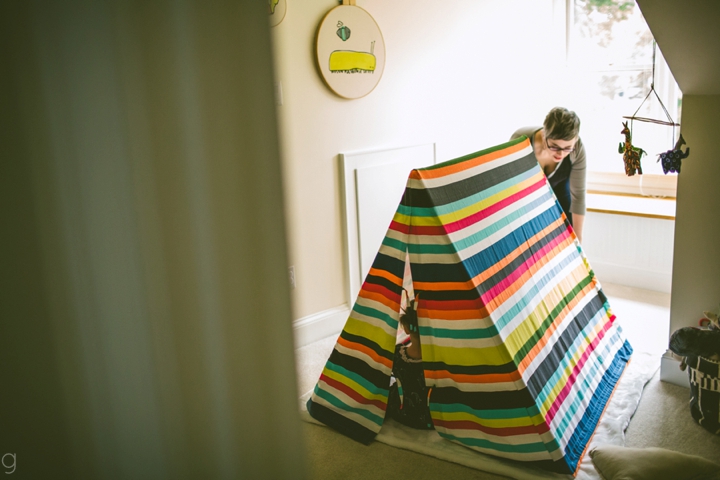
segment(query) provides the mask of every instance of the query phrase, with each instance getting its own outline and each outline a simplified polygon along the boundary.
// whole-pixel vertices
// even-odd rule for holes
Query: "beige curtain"
[[[89,1],[10,1],[0,4],[0,372],[0,456],[12,452],[18,478],[126,478],[131,479],[304,478],[304,469],[297,402],[280,165],[274,100],[270,36],[265,3],[257,0]]]

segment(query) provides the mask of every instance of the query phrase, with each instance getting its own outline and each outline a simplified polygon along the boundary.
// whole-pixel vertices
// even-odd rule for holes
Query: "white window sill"
[[[624,215],[669,220],[674,220],[676,205],[675,198],[665,197],[666,198],[649,197],[633,194],[611,193],[588,191],[586,198],[587,211],[606,214]]]
[[[655,175],[651,174],[628,176],[620,172],[605,172],[589,171],[587,175],[587,194],[586,203],[588,211],[600,213],[637,216],[670,220],[675,220],[675,214],[677,183],[677,175]]]
[[[675,198],[677,189],[677,174],[661,175],[652,174],[636,175],[628,177],[624,173],[618,172],[607,172],[589,171],[587,174],[587,192],[629,194],[645,197],[666,197]]]

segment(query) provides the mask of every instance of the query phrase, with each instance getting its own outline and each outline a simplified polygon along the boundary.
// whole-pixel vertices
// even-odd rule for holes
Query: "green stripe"
[[[429,327],[421,327],[419,329],[422,336],[441,338],[466,339],[485,339],[494,337],[498,334],[497,329],[494,327],[467,329],[460,330]]]
[[[385,236],[382,242],[382,244],[399,251],[403,252],[407,250],[407,245],[405,242],[395,239],[388,236]]]
[[[519,350],[514,357],[514,363],[519,364],[541,338],[549,327],[558,316],[561,310],[567,306],[572,299],[587,285],[592,281],[592,276],[587,276],[574,287],[558,304],[548,315],[536,331]]]
[[[528,138],[525,136],[521,136],[516,139],[497,146],[466,155],[461,157],[428,167],[417,169],[420,171],[425,171],[437,169],[452,165],[497,151],[505,149],[521,143]]]
[[[316,388],[315,393],[318,397],[322,398],[337,408],[347,412],[351,412],[359,415],[371,421],[379,426],[381,426],[383,422],[383,417],[378,416],[365,409],[353,407],[349,406],[333,395],[325,390]]]
[[[363,315],[375,318],[382,321],[392,328],[397,330],[398,320],[393,318],[386,314],[373,308],[361,305],[356,303],[353,309],[353,311]]]
[[[453,243],[440,245],[432,244],[412,244],[408,245],[408,252],[415,254],[453,254],[479,243],[508,225],[515,220],[527,214],[530,209],[526,206],[522,208],[514,211],[485,228],[465,238],[459,240]]]
[[[363,377],[353,372],[352,372],[341,366],[328,361],[325,367],[330,370],[339,374],[357,383],[374,395],[376,394],[387,397],[388,388],[383,389],[373,384]],[[345,384],[350,388],[349,385]]]
[[[485,200],[494,195],[508,189],[516,186],[520,183],[536,175],[539,171],[536,169],[531,169],[477,193],[451,203],[447,204],[430,207],[417,207],[400,204],[397,211],[404,215],[415,217],[434,217],[453,213],[459,210],[473,205]]]
[[[440,404],[431,402],[429,407],[431,412],[446,413],[467,413],[483,419],[514,419],[532,417],[541,413],[535,405],[525,408],[505,409],[477,410],[467,405],[461,404]]]

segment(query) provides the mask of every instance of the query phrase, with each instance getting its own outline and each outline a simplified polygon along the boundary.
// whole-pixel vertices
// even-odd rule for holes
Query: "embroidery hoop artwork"
[[[268,11],[270,22],[270,26],[274,27],[281,23],[285,16],[287,9],[287,0],[267,0],[268,4]]]
[[[372,91],[379,82],[384,70],[385,58],[385,47],[383,37],[377,24],[370,14],[360,7],[345,4],[334,8],[326,15],[320,24],[317,36],[316,49],[318,66],[325,82],[332,91],[341,97],[352,99],[363,97]]]

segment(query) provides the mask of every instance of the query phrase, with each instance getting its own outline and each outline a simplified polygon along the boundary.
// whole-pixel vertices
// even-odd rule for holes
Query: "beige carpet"
[[[451,479],[495,479],[506,478],[397,448],[378,442],[364,446],[328,428],[303,422],[303,426],[310,478],[321,480],[394,478],[419,480],[444,478]],[[688,403],[689,389],[661,382],[657,373],[646,387],[637,411],[626,432],[626,446],[631,447],[660,447],[717,461],[720,456],[720,437],[711,434],[695,424],[690,416]],[[612,307],[635,350],[656,353],[664,352],[667,343],[669,319],[669,295],[616,285],[603,285]],[[296,350],[299,395],[313,388],[337,339],[333,336]]]
[[[638,409],[626,432],[626,446],[638,448],[650,446],[668,449],[687,454],[700,456],[716,462],[720,462],[720,436],[712,434],[693,422],[688,404],[689,400],[689,389],[660,381],[658,373],[646,387]]]

